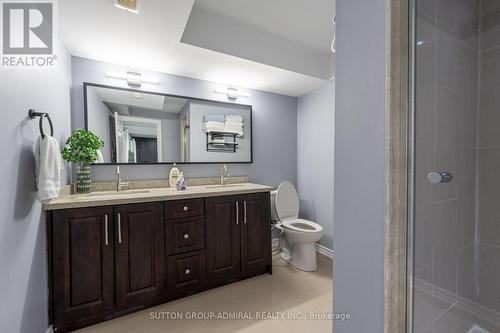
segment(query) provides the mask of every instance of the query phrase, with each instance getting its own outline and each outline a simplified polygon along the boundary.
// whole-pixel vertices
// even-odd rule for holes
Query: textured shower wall
[[[479,250],[478,297],[479,303],[490,309],[500,312],[500,0],[481,0],[481,27],[479,52],[480,56],[479,105],[479,158],[478,169],[479,173],[478,182],[478,212]]]
[[[474,300],[474,264],[476,205],[477,123],[478,50],[477,21],[479,10],[478,0],[418,0],[417,4],[416,95],[416,169],[415,268],[416,272],[415,307],[415,332],[449,332],[443,328],[457,327],[449,324],[454,320],[456,299],[462,298]],[[430,171],[450,171],[454,176],[454,180],[448,184],[431,185],[425,177]],[[472,326],[472,322],[463,322],[464,327],[468,327],[465,332]]]

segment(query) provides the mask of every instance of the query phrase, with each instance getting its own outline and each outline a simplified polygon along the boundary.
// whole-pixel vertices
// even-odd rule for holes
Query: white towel
[[[226,129],[234,129],[241,130],[243,129],[243,125],[242,124],[240,125],[233,125],[227,124],[223,127]]]
[[[240,115],[225,115],[225,118],[226,122],[243,122],[243,117]]]
[[[210,122],[205,122],[203,125],[203,130],[206,132],[220,132],[224,131],[224,124],[219,122],[215,122],[209,121]]]
[[[230,129],[224,129],[224,133],[232,134],[236,134],[238,137],[242,137],[244,133],[243,132],[243,131],[236,130]]]
[[[44,202],[58,197],[61,183],[61,173],[64,167],[62,160],[61,154],[57,140],[53,137],[47,135],[42,140],[41,136],[36,143],[35,152],[36,174],[37,187],[38,191],[37,195],[40,202]]]

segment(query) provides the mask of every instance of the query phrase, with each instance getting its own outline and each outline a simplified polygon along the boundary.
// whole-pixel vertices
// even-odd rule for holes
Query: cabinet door
[[[115,243],[116,279],[116,298],[118,305],[134,306],[142,304],[152,300],[157,296],[161,296],[164,289],[164,258],[163,205],[159,203],[147,203],[143,204],[136,204],[115,206]]]
[[[243,206],[241,230],[241,248],[242,268],[243,272],[251,274],[256,273],[260,273],[265,270],[266,266],[271,264],[271,241],[270,218],[270,202],[269,193],[258,193],[254,194],[241,195],[241,201]]]
[[[53,318],[56,323],[88,316],[113,307],[114,293],[113,207],[95,207],[90,208],[59,210],[53,212],[50,223],[51,281]]]
[[[206,199],[206,249],[207,271],[207,278],[212,280],[215,279],[228,277],[238,274],[241,266],[240,257],[240,231],[241,207],[237,196],[228,196],[226,197],[215,197]]]

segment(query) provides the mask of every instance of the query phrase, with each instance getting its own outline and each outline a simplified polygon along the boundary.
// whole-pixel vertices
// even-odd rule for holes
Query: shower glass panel
[[[413,260],[413,299],[411,327],[414,333],[500,332],[500,0],[415,0],[412,15],[414,23],[414,80],[415,84],[414,111],[414,199],[413,248],[409,249]]]

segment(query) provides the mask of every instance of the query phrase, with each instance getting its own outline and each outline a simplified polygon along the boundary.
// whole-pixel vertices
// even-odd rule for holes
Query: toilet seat
[[[297,218],[299,211],[299,198],[296,190],[292,183],[288,181],[283,181],[278,187],[275,199],[275,207],[277,215],[280,220],[284,220],[290,218]]]
[[[299,232],[308,233],[315,233],[320,232],[323,230],[322,226],[314,222],[308,220],[297,218],[291,218],[285,220],[281,222],[281,226],[285,228]]]

